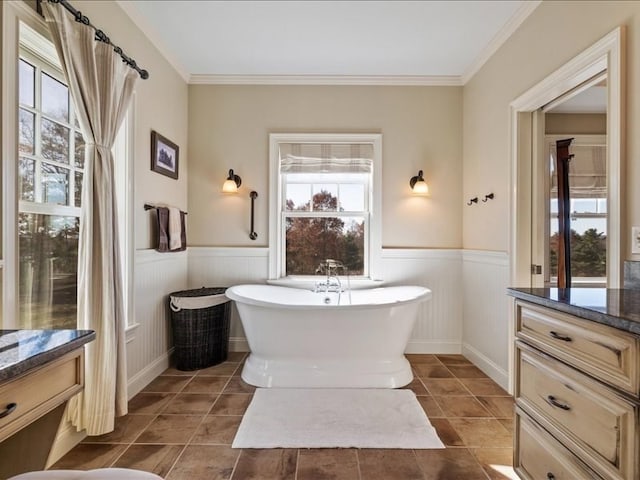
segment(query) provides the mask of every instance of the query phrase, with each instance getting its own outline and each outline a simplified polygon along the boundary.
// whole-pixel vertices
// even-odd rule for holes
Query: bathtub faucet
[[[331,259],[327,259],[319,265],[316,270],[316,274],[320,273],[322,274],[326,273],[327,276],[325,282],[316,282],[314,289],[314,292],[337,292],[339,293],[343,291],[341,282],[337,274],[337,268],[345,268],[341,262]]]

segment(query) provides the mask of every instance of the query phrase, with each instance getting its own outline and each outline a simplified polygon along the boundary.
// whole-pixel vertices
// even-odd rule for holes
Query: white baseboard
[[[404,353],[415,354],[461,354],[461,346],[460,342],[453,341],[423,340],[417,340],[411,341],[410,339]]]
[[[248,352],[250,351],[248,343],[245,337],[230,337],[229,342],[229,351],[234,352]]]
[[[64,415],[54,441],[45,467],[48,468],[56,462],[77,445],[87,436],[85,430],[78,432],[70,421],[65,420],[66,414],[66,410]]]
[[[129,400],[139,393],[142,389],[163,372],[170,366],[170,357],[174,349],[172,348],[167,352],[159,357],[153,362],[135,375],[128,381],[128,398]]]
[[[468,344],[463,342],[462,347],[462,354],[478,367],[503,388],[508,391],[509,385],[508,373],[476,349]]]

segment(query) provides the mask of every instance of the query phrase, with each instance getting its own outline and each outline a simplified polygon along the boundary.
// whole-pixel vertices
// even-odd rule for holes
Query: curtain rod
[[[95,41],[101,41],[112,46],[115,52],[120,55],[123,61],[130,67],[137,71],[142,79],[148,79],[149,75],[148,71],[139,67],[134,59],[128,57],[120,47],[111,42],[110,38],[101,30],[91,24],[90,19],[86,16],[82,15],[81,11],[77,10],[66,0],[46,0],[50,3],[59,3],[69,12],[74,16],[76,21],[89,26],[95,30]],[[43,16],[41,4],[43,0],[36,0],[37,13]]]

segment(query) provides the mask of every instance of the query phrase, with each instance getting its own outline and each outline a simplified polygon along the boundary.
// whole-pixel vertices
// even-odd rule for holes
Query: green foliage
[[[590,228],[581,235],[571,229],[571,271],[572,277],[606,277],[606,235],[602,232],[598,232],[596,228]],[[558,233],[555,233],[550,239],[550,270],[552,276],[557,276],[558,250]]]

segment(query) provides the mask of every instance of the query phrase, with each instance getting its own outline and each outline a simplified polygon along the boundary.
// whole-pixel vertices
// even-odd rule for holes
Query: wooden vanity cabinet
[[[640,479],[638,425],[640,403],[638,369],[638,337],[627,332],[518,299],[515,303],[516,313],[516,355],[515,376],[516,428],[514,440],[514,468],[520,477],[526,479],[597,478],[623,480]]]

